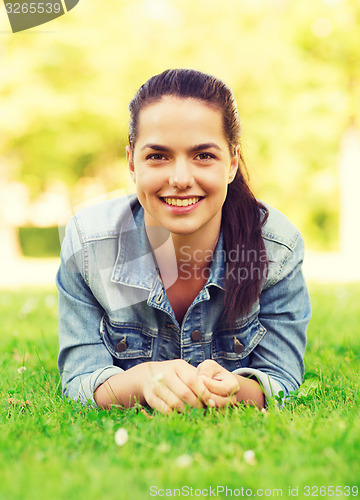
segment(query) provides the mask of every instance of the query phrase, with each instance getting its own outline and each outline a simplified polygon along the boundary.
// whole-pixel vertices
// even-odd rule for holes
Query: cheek
[[[202,184],[208,192],[217,193],[221,193],[226,192],[228,185],[228,178],[227,174],[222,171],[220,172],[212,172],[208,171],[202,178]]]
[[[157,175],[152,171],[142,171],[137,173],[136,185],[138,190],[145,194],[153,194],[157,192],[163,185],[163,183],[158,175]]]

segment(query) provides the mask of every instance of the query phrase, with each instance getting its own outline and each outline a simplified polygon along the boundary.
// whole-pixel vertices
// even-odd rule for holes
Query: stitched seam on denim
[[[263,231],[262,234],[263,239],[273,242],[286,247],[291,251],[294,251],[297,245],[297,241],[300,235],[299,231],[295,232],[295,237],[289,242],[288,240],[286,241],[282,239],[277,235],[276,234],[268,233],[265,231]]]
[[[85,234],[81,227],[80,222],[77,216],[75,216],[74,219],[74,223],[77,230],[82,248],[82,271],[83,277],[87,285],[89,286],[88,260],[88,255],[87,250],[85,244]]]
[[[157,333],[153,333],[148,330],[147,330],[143,327],[139,326],[136,324],[129,322],[124,322],[120,323],[110,320],[106,314],[103,315],[105,321],[111,326],[118,328],[124,329],[126,328],[130,330],[135,330],[133,331],[144,333],[144,334],[154,338],[158,336]]]
[[[117,239],[119,236],[119,232],[115,233],[117,234],[108,234],[100,235],[100,234],[88,236],[86,239],[86,242],[93,242],[100,241],[108,239]]]
[[[266,284],[266,288],[268,288],[273,285],[279,282],[279,278],[286,263],[292,255],[294,252],[297,246],[301,240],[301,234],[299,233],[298,232],[296,244],[293,250],[289,249],[290,251],[287,253],[279,264],[279,269],[277,273],[273,278],[273,279],[263,284]],[[300,264],[302,263],[302,259],[298,262],[294,268],[290,270],[289,274]],[[284,276],[283,280],[286,277]]]
[[[100,334],[105,346],[111,355],[116,359],[122,360],[133,359],[136,357],[147,358],[151,358],[153,351],[154,337],[150,335],[147,335],[146,344],[146,349],[134,349],[127,351],[129,352],[118,353],[115,349],[111,342],[111,337],[103,324],[109,321],[105,313],[102,317],[100,327]]]
[[[251,342],[241,354],[238,354],[225,351],[215,351],[215,339],[211,346],[211,350],[213,359],[215,360],[214,355],[218,358],[222,358],[228,360],[234,361],[235,360],[241,360],[247,357],[255,348],[260,342],[267,332],[267,329],[261,324],[258,319],[259,328],[257,330],[256,334],[252,337]]]
[[[198,341],[194,342],[191,338],[187,338],[183,343],[183,346],[187,348],[192,347],[196,350],[196,346],[201,346],[199,345],[205,346],[210,344],[211,345],[213,341],[213,337],[211,337],[205,340],[202,339]]]

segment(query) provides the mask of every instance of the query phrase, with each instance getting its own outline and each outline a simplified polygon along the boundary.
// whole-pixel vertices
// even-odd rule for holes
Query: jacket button
[[[126,350],[128,346],[127,345],[126,338],[125,336],[122,340],[117,343],[116,347],[116,351],[118,352],[122,352]]]
[[[201,340],[202,336],[202,335],[201,331],[197,330],[195,330],[191,333],[191,337],[194,342],[197,342]]]
[[[233,351],[237,354],[239,354],[243,352],[245,348],[245,346],[235,337],[234,336],[234,340]]]

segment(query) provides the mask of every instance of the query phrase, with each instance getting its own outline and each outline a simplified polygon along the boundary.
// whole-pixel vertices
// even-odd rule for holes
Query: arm
[[[65,238],[62,245],[61,258],[61,264],[56,281],[59,293],[59,349],[58,366],[62,379],[63,393],[71,398],[85,402],[90,399],[94,404],[93,394],[95,389],[109,377],[122,371],[119,367],[114,366],[112,357],[104,345],[99,333],[99,326],[104,310],[95,298],[85,280],[84,269],[87,265],[86,255],[79,237],[74,221],[72,219],[67,226]]]
[[[260,309],[258,318],[262,326],[266,328],[266,333],[250,355],[249,367],[236,370],[235,373],[245,376],[252,376],[258,378],[267,396],[276,395],[281,391],[286,395],[295,390],[301,385],[304,373],[304,356],[306,344],[306,331],[311,315],[311,306],[309,296],[301,268],[304,254],[304,244],[300,232],[294,249],[286,253],[278,250],[281,258],[277,258],[276,252],[269,258],[276,262],[276,266],[269,273],[269,278],[260,296]]]
[[[129,407],[138,402],[147,404],[166,414],[173,409],[183,411],[186,404],[197,407],[203,407],[202,402],[210,398],[210,394],[202,381],[196,377],[196,369],[182,360],[141,363],[126,371],[114,365],[112,356],[105,346],[100,334],[100,323],[105,311],[94,295],[88,283],[89,265],[85,246],[81,239],[73,218],[68,225],[61,253],[61,266],[57,275],[57,284],[59,292],[59,337],[60,349],[58,364],[62,378],[63,392],[70,397],[85,402],[89,400],[106,409],[113,404]]]
[[[265,403],[264,396],[269,397],[283,391],[287,395],[300,386],[304,372],[304,364],[303,360],[306,342],[306,330],[311,314],[311,309],[309,297],[301,269],[303,257],[303,240],[298,232],[296,245],[292,250],[280,246],[275,248],[279,255],[274,254],[269,257],[274,263],[267,283],[260,297],[260,309],[258,318],[262,326],[266,328],[266,333],[260,341],[250,353],[248,366],[238,369],[231,373],[213,361],[207,360],[199,365],[200,373],[205,376],[205,383],[209,390],[215,393],[220,397],[231,397],[233,404],[242,401],[263,407]],[[214,398],[218,407],[222,406],[224,402]]]
[[[242,402],[248,404],[259,407],[260,409],[265,407],[265,401],[264,392],[259,383],[255,380],[235,374],[238,379],[239,385],[239,389],[236,394],[236,403]]]
[[[203,408],[203,401],[211,400],[211,395],[202,378],[197,376],[197,369],[183,360],[177,359],[167,361],[142,363],[109,378],[106,382],[99,386],[95,393],[95,401],[101,408],[108,408],[112,405],[127,407],[133,406],[137,403],[143,404],[147,403],[153,408],[163,413],[167,414],[174,410],[184,412],[187,405],[198,408]]]
[[[216,406],[221,407],[231,404],[237,404],[241,402],[263,408],[265,405],[264,393],[260,385],[257,381],[230,372],[213,360],[208,359],[202,362],[198,367],[198,376],[203,379],[206,386],[211,393],[211,396]]]

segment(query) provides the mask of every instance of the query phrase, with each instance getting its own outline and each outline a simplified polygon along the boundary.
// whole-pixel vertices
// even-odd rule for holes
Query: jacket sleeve
[[[298,242],[293,250],[286,249],[280,260],[276,264],[260,296],[260,303],[259,322],[268,330],[251,354],[249,368],[244,368],[236,371],[242,375],[255,376],[262,384],[266,396],[276,395],[282,390],[286,396],[301,385],[304,373],[304,356],[306,345],[306,331],[311,315],[311,306],[309,296],[302,271],[302,265],[304,254],[304,246],[302,237],[298,232]]]
[[[97,387],[103,383],[111,376],[123,371],[121,368],[114,366],[112,357],[106,348],[101,338],[99,330],[100,322],[105,311],[97,301],[86,282],[85,273],[88,264],[86,250],[76,225],[76,219],[72,218],[67,227],[61,251],[61,264],[56,279],[56,283],[59,294],[59,347],[58,366],[62,381],[63,393],[70,398],[85,402],[90,401],[95,404],[93,395]]]

